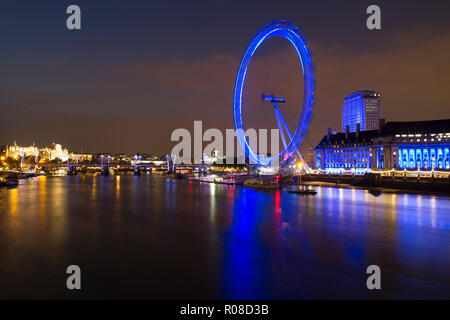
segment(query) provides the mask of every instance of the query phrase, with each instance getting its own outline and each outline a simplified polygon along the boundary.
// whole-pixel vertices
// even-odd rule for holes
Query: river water
[[[130,175],[114,176],[87,175],[60,177],[39,177],[25,180],[16,188],[0,190],[0,298],[131,298],[176,299],[355,299],[450,298],[450,198],[446,196],[384,193],[376,197],[364,190],[323,187],[317,187],[318,194],[314,196],[291,194],[284,191],[262,192],[239,186],[219,185],[167,179],[156,174],[137,177]],[[70,291],[66,287],[66,267],[77,264],[81,269],[82,289]],[[381,290],[368,290],[366,286],[366,267],[377,264],[381,270]]]

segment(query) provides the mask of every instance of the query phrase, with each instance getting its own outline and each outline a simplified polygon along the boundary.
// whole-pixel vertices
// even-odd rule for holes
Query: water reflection
[[[250,299],[258,293],[262,295],[269,290],[265,286],[264,278],[268,271],[267,254],[267,249],[261,246],[259,235],[259,225],[263,216],[264,207],[268,202],[263,200],[271,194],[266,195],[255,190],[242,188],[235,199],[233,209],[233,219],[231,227],[224,235],[224,269],[222,289],[224,298],[243,299]]]
[[[35,193],[37,194],[37,201],[39,205],[39,213],[40,227],[43,228],[47,225],[47,188],[46,183],[47,177],[45,176],[41,176],[37,178],[37,182],[39,186],[39,192]]]
[[[209,184],[209,188],[210,200],[209,198],[210,206],[210,221],[213,226],[215,222],[216,210],[216,197],[215,199],[217,185],[212,183]]]
[[[9,202],[10,206],[9,209],[12,216],[13,217],[17,216],[18,212],[19,194],[18,188],[11,188],[13,189],[9,190]]]
[[[63,264],[81,261],[97,271],[98,285],[86,293],[87,297],[121,297],[120,292],[128,292],[133,298],[159,297],[163,291],[170,298],[231,298],[235,299],[290,298],[317,298],[368,297],[367,289],[360,287],[361,277],[368,264],[379,264],[389,275],[384,297],[444,297],[449,294],[450,201],[448,197],[428,195],[400,194],[384,192],[374,195],[364,190],[323,187],[318,187],[316,196],[290,194],[284,191],[262,192],[238,186],[195,183],[184,180],[172,180],[159,175],[119,176],[84,175],[77,177],[41,177],[23,182],[18,188],[2,190],[0,211],[3,230],[17,240],[15,248],[10,240],[0,247],[0,257],[9,257],[12,250],[21,258],[16,265],[5,271],[15,275],[24,275],[34,279],[29,264],[44,271],[43,280],[34,280],[37,291],[29,292],[30,296],[46,297],[47,285],[60,297],[66,294],[59,283],[47,283]],[[105,290],[116,278],[124,279],[117,290]],[[108,277],[101,277],[103,270],[108,270]],[[0,298],[8,295],[0,290]]]

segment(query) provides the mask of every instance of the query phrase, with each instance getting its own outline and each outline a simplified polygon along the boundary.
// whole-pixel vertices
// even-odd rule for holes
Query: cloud
[[[40,103],[47,110],[54,110],[56,115],[59,107],[69,105],[71,110],[82,110],[70,117],[67,109],[60,111],[69,119],[76,119],[79,123],[69,120],[62,126],[55,126],[51,136],[66,137],[67,144],[77,145],[78,134],[68,134],[64,131],[78,132],[80,123],[87,123],[78,135],[87,141],[83,142],[85,150],[138,151],[155,151],[160,154],[170,150],[169,138],[172,130],[180,127],[191,128],[194,120],[204,120],[204,128],[216,127],[222,129],[233,127],[233,95],[235,79],[241,56],[230,54],[213,54],[201,59],[179,59],[167,61],[143,61],[99,67],[85,75],[75,69],[79,67],[63,62],[64,71],[52,83],[61,83],[61,87],[41,94]],[[377,50],[371,51],[353,52],[348,48],[333,44],[311,43],[316,82],[316,100],[312,117],[305,143],[305,147],[314,147],[329,127],[340,129],[340,109],[345,95],[360,89],[372,89],[382,92],[382,114],[389,120],[397,121],[448,118],[450,102],[448,91],[450,84],[450,33],[443,33],[431,38],[414,39],[414,31],[400,36],[396,35],[381,42]],[[264,47],[250,64],[244,98],[245,105],[244,121],[250,128],[264,124],[269,127],[275,125],[273,109],[259,98],[262,92],[272,93],[288,98],[287,107],[294,116],[299,115],[303,94],[301,70],[295,51],[287,45],[278,47]],[[16,109],[13,114],[22,120],[14,124],[15,132],[20,136],[34,120],[37,110]],[[4,106],[9,100],[20,106],[28,106],[35,98],[25,93],[0,101]],[[51,119],[39,118],[41,130],[45,131],[45,127],[51,125]],[[77,74],[77,83],[72,82],[71,74]],[[2,130],[12,129],[12,125],[7,124]]]
[[[449,113],[450,97],[445,93],[449,88],[450,63],[448,57],[450,50],[450,33],[442,34],[430,39],[425,38],[421,41],[414,40],[414,33],[399,38],[396,34],[390,41],[396,41],[395,45],[389,46],[389,41],[384,41],[377,52],[351,53],[347,48],[336,45],[311,44],[316,80],[316,102],[314,107],[313,116],[307,137],[307,146],[313,147],[323,135],[327,127],[340,129],[341,106],[345,95],[361,89],[372,89],[382,92],[382,115],[389,120],[394,121],[448,118]],[[121,81],[115,85],[127,85],[137,90],[148,89],[156,93],[155,100],[161,100],[171,110],[173,119],[180,117],[183,121],[174,121],[173,124],[189,124],[186,120],[204,120],[208,125],[222,128],[232,126],[232,99],[236,72],[241,57],[223,54],[211,56],[205,59],[192,61],[178,60],[165,63],[138,63],[114,67],[114,72],[119,73]],[[254,119],[273,118],[272,110],[264,106],[260,99],[261,92],[276,93],[288,98],[289,105],[298,116],[303,95],[302,79],[299,75],[300,67],[293,49],[288,47],[272,53],[255,57],[250,66],[246,86],[245,96],[247,121],[249,128],[258,123]]]

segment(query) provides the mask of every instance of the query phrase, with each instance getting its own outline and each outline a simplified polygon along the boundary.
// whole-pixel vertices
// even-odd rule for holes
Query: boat
[[[231,185],[238,184],[238,182],[235,178],[228,176],[224,176],[222,177],[217,177],[213,179],[213,182],[219,184],[224,184]]]
[[[317,191],[313,189],[307,188],[302,188],[298,189],[294,189],[288,190],[288,193],[298,194],[313,195],[317,194]]]
[[[276,180],[268,179],[246,179],[244,183],[244,186],[257,189],[278,189],[280,188],[279,184]]]
[[[176,172],[170,171],[171,172],[167,172],[167,176],[171,179],[185,179],[186,177],[182,174]]]
[[[65,169],[61,168],[61,169],[54,170],[51,175],[54,176],[60,177],[61,176],[67,176],[67,169]]]
[[[13,187],[18,185],[19,183],[17,179],[9,179],[2,177],[0,177],[0,186],[9,187]]]
[[[313,190],[289,190],[288,193],[300,194],[313,195],[317,194],[317,191]]]
[[[381,191],[377,190],[369,190],[368,192],[374,196],[377,197],[381,195]]]

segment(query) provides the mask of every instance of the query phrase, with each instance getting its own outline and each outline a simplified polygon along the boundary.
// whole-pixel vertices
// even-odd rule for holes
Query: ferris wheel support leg
[[[286,139],[284,133],[283,127],[281,123],[280,118],[281,114],[280,114],[277,106],[276,103],[272,103],[274,104],[274,109],[277,123],[282,140],[284,147],[284,149],[286,149],[287,143],[286,144]],[[289,133],[288,134],[289,136]]]
[[[281,122],[283,125],[290,140],[292,140],[292,135],[288,126],[277,105],[274,102],[274,106],[278,124],[280,128],[280,120],[278,119],[281,119]],[[303,159],[299,150],[298,149],[296,150],[299,157],[299,159],[303,164],[306,172],[310,174],[311,170],[307,163],[303,161]],[[284,136],[282,136],[284,145],[286,149],[286,144],[284,138]]]

